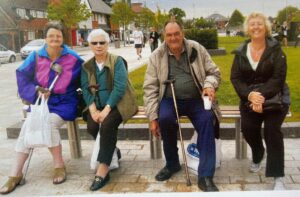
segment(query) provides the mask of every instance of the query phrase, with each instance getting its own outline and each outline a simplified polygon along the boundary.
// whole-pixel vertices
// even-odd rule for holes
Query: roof
[[[141,13],[143,8],[142,6],[144,5],[141,3],[132,3],[131,6],[132,11],[135,13]]]
[[[17,15],[15,11],[16,8],[20,8],[34,10],[46,11],[48,3],[48,0],[0,0],[0,5],[5,12],[14,20]]]
[[[213,14],[207,17],[206,19],[213,20],[217,22],[222,21],[228,21],[229,19],[224,16],[220,14],[214,13],[216,14]]]
[[[108,15],[112,14],[112,10],[111,7],[109,7],[106,3],[101,0],[88,0],[89,3],[92,11],[93,12],[106,14],[110,14]]]
[[[21,8],[35,10],[43,10],[43,11],[47,9],[48,1],[49,0],[0,0],[0,5],[7,6],[8,6],[13,9],[16,8]]]

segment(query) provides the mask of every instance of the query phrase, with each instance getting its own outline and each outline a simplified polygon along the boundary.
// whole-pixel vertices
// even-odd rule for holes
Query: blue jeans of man
[[[214,128],[215,116],[211,110],[205,110],[204,108],[202,99],[177,99],[177,103],[179,116],[187,116],[190,120],[198,134],[197,147],[199,151],[200,157],[200,162],[198,168],[198,177],[210,177],[214,176],[215,168],[215,162],[216,158],[215,141]],[[158,119],[162,137],[163,143],[163,148],[166,160],[166,167],[170,169],[179,164],[179,159],[177,143],[177,135],[178,125],[173,100],[172,98],[163,98],[160,104],[159,111],[159,119]]]

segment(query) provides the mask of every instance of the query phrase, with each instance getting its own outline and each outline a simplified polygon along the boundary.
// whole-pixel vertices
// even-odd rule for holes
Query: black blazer
[[[253,70],[246,55],[247,45],[250,41],[250,40],[245,41],[237,50],[233,51],[235,55],[233,63],[231,70],[231,81],[241,101],[241,107],[246,106],[244,105],[248,100],[248,95],[252,90],[250,86],[254,84],[264,83],[258,90],[263,96],[267,99],[272,97],[280,91],[282,91],[285,84],[287,69],[286,56],[282,50],[279,42],[273,38],[266,38],[266,48],[262,55],[257,67],[256,71]]]

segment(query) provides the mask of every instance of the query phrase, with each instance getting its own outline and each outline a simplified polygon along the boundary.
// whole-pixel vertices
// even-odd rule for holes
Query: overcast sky
[[[131,0],[132,3],[137,2],[146,3],[147,7],[153,11],[157,10],[158,5],[160,9],[164,9],[167,13],[171,8],[178,7],[185,11],[187,18],[194,18],[192,17],[198,18],[202,16],[205,17],[212,14],[217,13],[224,15],[225,17],[229,17],[235,9],[237,9],[242,12],[243,15],[247,15],[253,11],[257,11],[262,12],[268,16],[273,16],[273,17],[277,16],[278,11],[282,9],[287,5],[291,5],[300,8],[300,0]]]

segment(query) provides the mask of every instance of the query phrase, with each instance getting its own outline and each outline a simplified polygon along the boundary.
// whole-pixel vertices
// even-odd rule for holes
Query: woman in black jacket
[[[275,181],[274,186],[274,190],[280,189],[284,189],[283,179],[284,175],[284,150],[283,135],[281,131],[281,126],[289,109],[289,91],[285,82],[287,69],[286,57],[281,48],[280,43],[271,37],[271,25],[266,16],[260,13],[251,13],[245,21],[244,28],[250,39],[246,41],[239,48],[233,52],[235,56],[231,71],[231,81],[240,99],[240,106],[242,125],[242,132],[247,142],[250,146],[252,151],[252,162],[249,169],[250,172],[258,172],[261,168],[261,163],[264,157],[265,151],[261,134],[262,123],[264,123],[264,136],[266,147],[267,158],[266,163],[266,177],[274,177]],[[278,109],[266,110],[266,101],[280,93],[284,93],[282,103]]]

